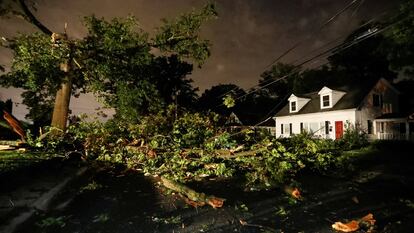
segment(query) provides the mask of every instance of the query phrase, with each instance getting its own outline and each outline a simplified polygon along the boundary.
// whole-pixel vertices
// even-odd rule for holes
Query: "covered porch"
[[[373,121],[373,125],[374,129],[375,139],[384,140],[409,140],[414,141],[414,121],[413,114],[407,117],[387,116],[383,116],[378,118]]]

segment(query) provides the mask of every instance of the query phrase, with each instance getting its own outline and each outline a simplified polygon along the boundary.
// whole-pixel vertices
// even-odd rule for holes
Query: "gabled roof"
[[[309,98],[302,95],[291,94],[288,99],[290,101],[292,99],[309,99]]]
[[[289,110],[289,106],[288,101],[285,105],[275,116],[284,116],[304,114],[310,113],[325,112],[331,111],[348,109],[359,108],[362,102],[367,95],[374,87],[378,81],[363,84],[363,82],[359,83],[351,84],[345,86],[328,88],[347,93],[331,108],[321,109],[320,104],[320,95],[318,94],[319,90],[314,92],[298,95],[296,96],[301,96],[305,98],[310,98],[311,100],[302,108],[298,112],[290,113]]]

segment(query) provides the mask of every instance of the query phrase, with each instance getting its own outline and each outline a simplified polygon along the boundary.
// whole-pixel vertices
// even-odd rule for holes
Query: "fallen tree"
[[[7,112],[8,111],[3,110],[3,116],[6,121],[10,126],[13,130],[14,132],[20,136],[22,141],[25,142],[26,140],[26,134],[22,127],[20,123],[14,116]]]
[[[337,158],[331,141],[321,141],[305,136],[299,136],[290,140],[282,140],[271,137],[255,137],[251,131],[239,133],[237,138],[230,134],[222,131],[220,127],[215,126],[214,117],[198,114],[193,118],[190,113],[170,122],[167,113],[166,116],[160,116],[144,118],[141,124],[125,125],[115,121],[110,121],[105,123],[97,121],[93,122],[80,121],[70,126],[65,133],[42,140],[40,144],[41,148],[53,149],[66,151],[73,150],[81,151],[87,160],[101,160],[114,163],[121,163],[134,170],[156,177],[162,177],[162,184],[169,189],[181,194],[189,204],[195,206],[210,205],[215,208],[221,207],[225,199],[198,192],[188,187],[188,183],[208,180],[237,178],[246,191],[278,188],[297,200],[302,198],[294,176],[304,168],[322,172],[337,165]]]

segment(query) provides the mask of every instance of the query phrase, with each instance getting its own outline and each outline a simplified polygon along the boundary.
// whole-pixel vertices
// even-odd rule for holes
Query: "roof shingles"
[[[320,96],[318,95],[318,91],[299,95],[294,95],[311,99],[308,103],[297,112],[293,113],[289,113],[289,106],[288,101],[285,105],[276,115],[276,117],[281,116],[297,115],[310,113],[325,112],[340,110],[358,108],[364,99],[370,91],[374,86],[376,84],[370,83],[365,85],[361,84],[349,85],[331,89],[335,90],[342,91],[346,93],[332,108],[325,109],[321,109],[320,104]]]

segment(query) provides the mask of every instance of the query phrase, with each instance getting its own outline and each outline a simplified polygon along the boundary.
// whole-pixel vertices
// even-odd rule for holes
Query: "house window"
[[[378,94],[373,94],[373,106],[376,107],[382,107],[383,103],[382,102],[382,95]]]
[[[291,129],[290,125],[292,124],[284,124],[284,134],[286,135],[290,135],[291,133]]]
[[[325,121],[325,134],[329,134],[329,124],[330,122],[329,121]]]
[[[279,125],[281,126],[281,134],[284,134],[284,131],[283,124]]]
[[[306,132],[304,131],[309,132],[309,123],[303,123],[303,132]]]
[[[292,129],[292,123],[290,123],[289,126],[289,132],[291,136],[293,134]]]
[[[297,111],[296,108],[297,110],[296,105],[296,101],[292,101],[291,103],[290,101],[291,107],[291,112],[296,112]]]
[[[304,133],[304,125],[302,121],[300,124],[300,133]]]
[[[372,134],[373,124],[374,123],[370,120],[367,120],[367,129],[368,133],[367,131],[368,134]]]
[[[330,99],[329,95],[325,95],[323,96],[322,97],[322,107],[329,107],[330,105]]]
[[[309,124],[310,132],[313,133],[317,132],[319,129],[319,123],[315,122],[313,122]]]

